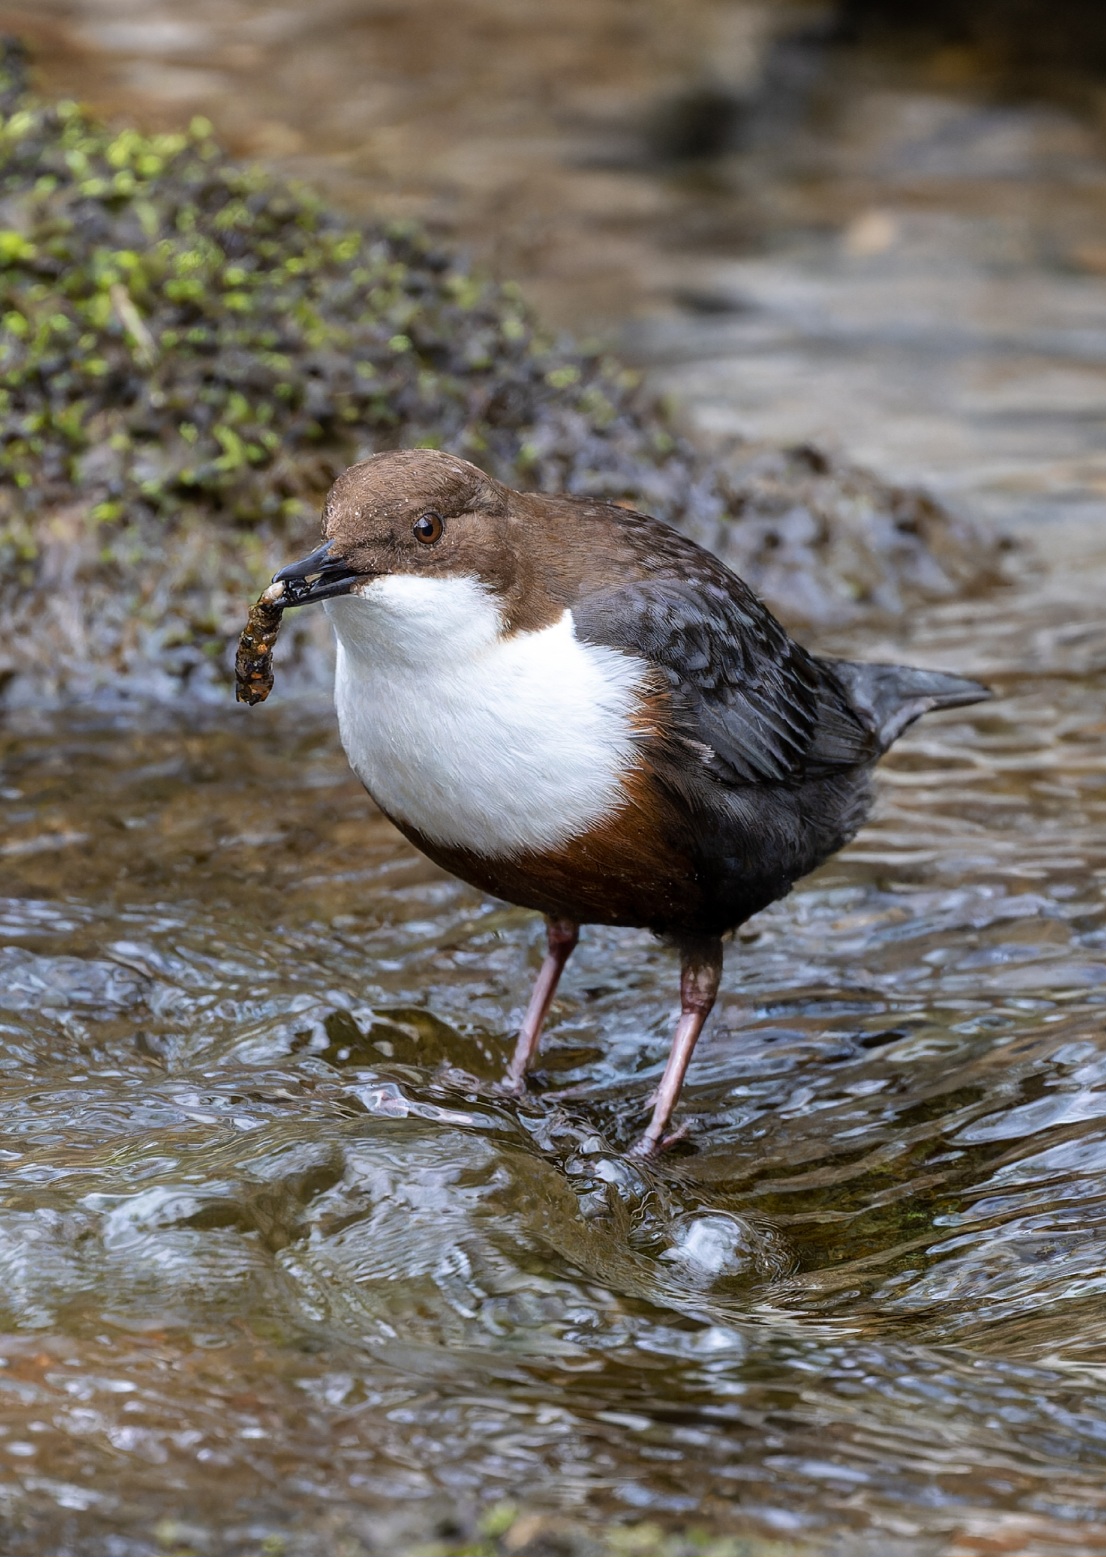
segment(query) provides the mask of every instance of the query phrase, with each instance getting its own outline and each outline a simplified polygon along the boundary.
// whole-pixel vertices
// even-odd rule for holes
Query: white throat
[[[578,641],[569,610],[551,627],[504,637],[494,599],[475,577],[430,578],[395,574],[360,585],[357,593],[327,601],[338,641],[335,697],[343,746],[356,773],[384,811],[438,843],[495,857],[556,848],[612,815],[624,804],[623,778],[636,762],[634,718],[645,673],[643,662],[617,650]]]

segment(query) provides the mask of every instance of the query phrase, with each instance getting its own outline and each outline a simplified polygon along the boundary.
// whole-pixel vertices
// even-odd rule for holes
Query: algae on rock
[[[0,675],[20,701],[111,685],[162,695],[183,679],[200,688],[229,682],[228,651],[246,607],[276,565],[309,541],[320,497],[343,466],[379,448],[441,445],[516,485],[608,497],[661,515],[720,552],[791,619],[845,620],[866,604],[895,609],[906,599],[975,585],[990,574],[993,543],[918,494],[888,491],[868,476],[830,466],[813,453],[741,449],[713,455],[682,438],[633,375],[601,355],[543,335],[513,286],[493,283],[416,228],[362,226],[327,208],[308,191],[224,157],[203,120],[182,133],[149,135],[102,126],[73,103],[40,101],[26,90],[19,44],[6,44],[0,65]],[[306,623],[287,636],[300,659],[313,631]]]

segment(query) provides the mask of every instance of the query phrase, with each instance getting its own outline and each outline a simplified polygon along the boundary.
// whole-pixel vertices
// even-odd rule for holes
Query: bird
[[[977,681],[940,671],[817,657],[795,641],[747,585],[717,557],[659,518],[591,497],[517,491],[448,451],[399,449],[374,454],[342,472],[324,501],[321,546],[273,575],[281,609],[324,601],[336,638],[335,700],[340,737],[352,768],[378,807],[422,854],[482,892],[545,915],[547,946],[504,1081],[523,1091],[559,981],[584,924],[645,928],[676,948],[680,961],[680,1013],[646,1128],[631,1151],[648,1158],[680,1136],[669,1129],[693,1050],[717,996],[726,937],[850,841],[869,812],[874,764],[912,722],[931,710],[972,705],[991,694]]]

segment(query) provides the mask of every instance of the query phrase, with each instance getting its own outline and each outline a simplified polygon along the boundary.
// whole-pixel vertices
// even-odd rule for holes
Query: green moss
[[[478,1536],[403,1543],[396,1557],[507,1557],[513,1553],[567,1557],[814,1557],[814,1549],[805,1543],[778,1540],[760,1534],[718,1535],[706,1529],[668,1530],[655,1523],[598,1526],[578,1524],[571,1520],[520,1510],[514,1503],[504,1502],[491,1507],[479,1522]]]

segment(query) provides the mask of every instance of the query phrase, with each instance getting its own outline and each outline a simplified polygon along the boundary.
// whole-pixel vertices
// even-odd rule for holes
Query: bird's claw
[[[631,1146],[626,1155],[632,1160],[648,1160],[653,1159],[680,1142],[688,1138],[690,1131],[689,1125],[685,1122],[672,1131],[655,1138],[647,1132]]]

